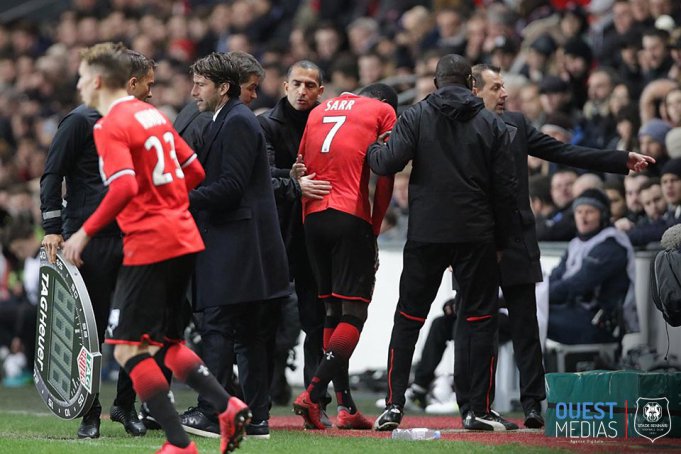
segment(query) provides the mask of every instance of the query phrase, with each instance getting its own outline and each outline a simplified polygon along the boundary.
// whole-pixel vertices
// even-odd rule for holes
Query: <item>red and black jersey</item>
[[[109,185],[123,177],[134,177],[138,191],[118,213],[105,212],[110,205],[104,203],[83,226],[88,235],[95,234],[104,218],[114,215],[124,233],[124,265],[141,265],[159,262],[171,258],[204,250],[204,245],[193,218],[188,210],[188,182],[203,178],[203,171],[194,152],[177,133],[168,119],[153,106],[129,96],[115,101],[108,114],[97,122],[94,129],[94,139],[100,159],[100,172],[105,185]],[[185,171],[189,172],[185,182]]]
[[[391,130],[396,120],[395,110],[389,105],[376,99],[345,93],[340,96],[327,100],[312,110],[308,119],[299,150],[307,169],[308,174],[316,173],[315,179],[330,181],[332,188],[331,192],[321,200],[303,199],[303,216],[331,208],[359,217],[371,224],[376,224],[376,219],[372,220],[368,189],[370,171],[365,159],[367,147],[381,134]]]

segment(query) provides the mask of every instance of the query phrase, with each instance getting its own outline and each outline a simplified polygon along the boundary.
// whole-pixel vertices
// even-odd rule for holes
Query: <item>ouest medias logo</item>
[[[555,409],[555,436],[565,438],[610,438],[623,437],[628,438],[630,408],[627,400],[621,408],[617,402],[611,401],[557,402]],[[640,436],[648,439],[653,443],[671,432],[671,415],[669,409],[669,401],[666,397],[656,398],[639,397],[636,401],[636,408],[632,425],[635,432]]]
[[[619,423],[615,417],[617,402],[588,402],[557,402],[555,409],[556,420],[555,437],[574,438],[587,438],[600,437],[615,438],[624,433]]]

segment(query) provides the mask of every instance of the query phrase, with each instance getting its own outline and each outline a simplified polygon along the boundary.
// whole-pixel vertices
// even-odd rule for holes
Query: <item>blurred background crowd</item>
[[[280,99],[287,69],[294,62],[308,58],[324,70],[324,99],[382,80],[398,89],[401,111],[436,89],[432,83],[437,59],[450,52],[466,56],[472,64],[488,63],[501,68],[506,88],[506,110],[522,111],[533,126],[561,141],[598,148],[638,151],[655,157],[658,162],[645,176],[624,179],[611,175],[582,175],[530,157],[531,195],[538,223],[539,240],[569,240],[575,235],[574,227],[565,237],[556,237],[551,230],[580,191],[595,186],[608,191],[613,223],[631,235],[633,243],[641,246],[659,240],[647,230],[637,244],[634,233],[638,227],[657,222],[666,226],[681,218],[681,2],[675,0],[5,0],[0,8],[0,227],[3,232],[3,256],[0,258],[0,313],[7,301],[35,299],[35,290],[22,283],[40,244],[29,243],[28,232],[12,228],[12,220],[26,221],[40,229],[39,182],[46,154],[61,117],[80,103],[76,89],[79,49],[101,41],[120,41],[158,62],[151,101],[172,119],[190,99],[192,62],[213,51],[248,51],[260,61],[267,73],[250,108],[259,113],[273,106]],[[408,173],[396,176],[394,204],[386,219],[384,239],[403,239],[406,231]],[[0,344],[10,349],[15,327],[0,326]]]

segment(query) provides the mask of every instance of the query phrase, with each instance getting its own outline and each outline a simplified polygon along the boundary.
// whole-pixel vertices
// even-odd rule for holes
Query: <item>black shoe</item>
[[[97,400],[95,402],[89,411],[84,415],[78,430],[77,433],[78,438],[83,439],[94,439],[100,437],[100,424],[101,406]]]
[[[392,431],[398,428],[400,424],[404,414],[402,406],[396,404],[392,404],[387,406],[382,414],[374,421],[373,429],[377,431]]]
[[[503,431],[507,430],[503,423],[502,423],[496,419],[501,417],[490,414],[486,414],[478,416],[472,411],[468,411],[463,420],[463,426],[465,430],[488,431]]]
[[[259,439],[270,439],[269,425],[267,420],[256,422],[252,422],[246,426],[246,430],[245,433],[248,438]]]
[[[129,408],[117,405],[113,405],[110,410],[111,419],[112,421],[121,423],[124,427],[127,433],[133,436],[144,436],[148,430],[138,417],[134,404]]]
[[[417,385],[412,385],[405,393],[405,400],[406,398],[405,407],[410,411],[415,411],[424,412],[428,404],[427,399],[427,392],[423,392]]]
[[[519,429],[518,425],[512,422],[507,420],[500,415],[499,413],[494,410],[491,410],[490,414],[494,420],[500,423],[504,426],[506,430],[517,430]]]
[[[545,423],[540,411],[533,409],[526,414],[524,423],[525,427],[532,429],[540,429],[544,427]]]
[[[138,416],[140,420],[148,430],[161,430],[162,428],[158,422],[150,413],[146,404],[147,403],[142,403],[139,414]]]
[[[180,421],[182,426],[186,432],[196,435],[209,438],[220,438],[220,427],[217,418],[212,418],[199,408],[197,407],[190,407],[187,411],[180,415]]]

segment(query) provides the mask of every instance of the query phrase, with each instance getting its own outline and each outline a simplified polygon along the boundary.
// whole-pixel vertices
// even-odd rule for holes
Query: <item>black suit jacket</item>
[[[530,207],[529,198],[527,156],[531,155],[549,161],[596,171],[627,174],[627,152],[615,150],[601,150],[567,144],[556,140],[542,133],[532,126],[522,113],[506,112],[500,116],[511,131],[515,130],[515,134],[511,133],[512,137],[510,148],[513,155],[518,179],[518,188],[516,200],[517,206],[511,226],[511,241],[505,250],[500,264],[502,285],[513,285],[534,283],[542,280],[540,256],[535,227],[535,219]]]
[[[238,100],[230,100],[220,111],[216,119],[206,130],[204,144],[197,152],[206,173],[204,183],[189,194],[191,208],[207,248],[197,258],[195,281],[195,309],[201,310],[207,307],[279,298],[288,295],[288,267],[283,242],[280,234],[265,147],[265,139],[254,114]]]
[[[180,111],[175,120],[173,125],[179,134],[192,149],[199,150],[202,146],[204,130],[212,120],[213,112],[200,112],[195,102],[190,102]]]

